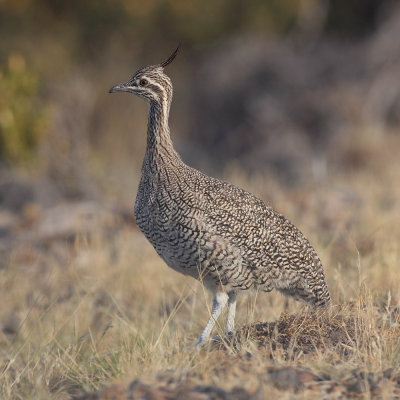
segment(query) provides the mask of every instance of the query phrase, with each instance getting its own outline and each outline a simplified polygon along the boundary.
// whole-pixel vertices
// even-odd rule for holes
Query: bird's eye
[[[142,86],[146,86],[148,83],[149,82],[145,79],[141,79],[139,82],[139,85]]]

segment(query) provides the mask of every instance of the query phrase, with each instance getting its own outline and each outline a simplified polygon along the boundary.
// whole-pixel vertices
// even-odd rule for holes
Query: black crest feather
[[[161,68],[162,67],[163,68],[172,62],[175,58],[180,48],[181,44],[179,44],[177,48],[174,51],[166,60],[159,64]]]

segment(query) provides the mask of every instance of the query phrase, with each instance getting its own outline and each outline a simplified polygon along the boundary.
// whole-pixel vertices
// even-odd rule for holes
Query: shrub
[[[9,55],[6,65],[0,66],[0,160],[10,164],[20,164],[31,160],[36,157],[38,145],[45,135],[48,129],[46,115],[44,106],[37,97],[39,78],[36,72],[27,68],[25,59],[21,54],[13,53]]]

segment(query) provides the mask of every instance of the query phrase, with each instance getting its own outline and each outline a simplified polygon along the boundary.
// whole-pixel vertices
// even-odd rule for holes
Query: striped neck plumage
[[[180,158],[174,149],[170,136],[168,118],[169,120],[169,112],[171,103],[170,99],[163,99],[163,101],[154,101],[150,102],[148,117],[147,140],[147,147],[146,152],[149,154],[156,154],[169,156],[175,158]]]

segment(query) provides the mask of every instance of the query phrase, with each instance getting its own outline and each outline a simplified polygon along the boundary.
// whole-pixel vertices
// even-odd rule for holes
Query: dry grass
[[[328,397],[341,393],[392,398],[400,387],[400,328],[398,307],[400,303],[400,219],[400,164],[392,163],[390,169],[360,171],[327,178],[325,182],[308,187],[282,190],[274,179],[230,177],[234,182],[250,189],[258,188],[258,195],[267,198],[304,230],[322,257],[335,306],[329,314],[311,314],[300,304],[288,301],[277,293],[266,294],[252,293],[240,298],[238,306],[238,333],[236,341],[226,342],[220,347],[210,346],[199,351],[187,348],[202,328],[209,315],[210,297],[199,284],[166,268],[142,235],[130,225],[115,220],[116,229],[107,229],[90,236],[81,236],[70,242],[57,240],[37,246],[21,246],[13,249],[4,269],[0,270],[0,336],[0,398],[5,399],[50,399],[70,399],[104,387],[116,381],[140,379],[131,387],[131,391],[161,390],[158,398],[190,397],[187,393],[198,390],[205,396],[216,386],[230,398],[261,398],[274,394],[283,398],[319,398],[322,392]],[[216,334],[223,333],[221,318]]]

